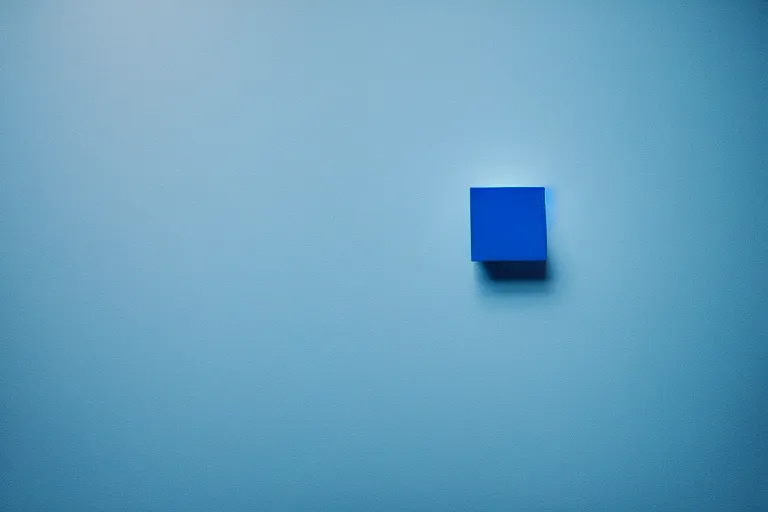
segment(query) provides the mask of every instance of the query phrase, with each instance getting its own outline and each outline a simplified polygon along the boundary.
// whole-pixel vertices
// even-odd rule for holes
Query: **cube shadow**
[[[489,261],[479,262],[482,266],[486,276],[490,281],[497,282],[532,281],[545,281],[549,280],[550,276],[547,260],[539,261]]]

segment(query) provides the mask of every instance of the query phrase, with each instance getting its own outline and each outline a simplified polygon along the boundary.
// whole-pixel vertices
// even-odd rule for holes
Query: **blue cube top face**
[[[470,193],[471,235],[471,261],[546,261],[547,248],[545,196],[543,187],[471,187]]]

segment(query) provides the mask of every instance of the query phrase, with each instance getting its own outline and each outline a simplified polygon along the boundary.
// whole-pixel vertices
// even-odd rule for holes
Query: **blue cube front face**
[[[545,261],[547,252],[545,198],[544,187],[471,187],[470,193],[471,237],[471,261]]]

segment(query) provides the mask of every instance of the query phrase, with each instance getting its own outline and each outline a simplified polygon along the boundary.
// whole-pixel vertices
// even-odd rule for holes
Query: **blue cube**
[[[471,240],[471,260],[483,262],[518,261],[545,261],[547,254],[545,191],[544,187],[471,187],[470,192]]]

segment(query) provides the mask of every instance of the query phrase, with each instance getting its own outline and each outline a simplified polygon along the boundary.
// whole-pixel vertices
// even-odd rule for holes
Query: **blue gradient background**
[[[0,507],[7,511],[496,510],[561,511],[760,511],[768,509],[768,156],[768,10],[765,2],[326,2],[174,2],[5,1],[0,8],[0,406]],[[551,188],[548,223],[552,278],[538,283],[492,283],[469,260],[468,190],[471,185],[543,185]]]

